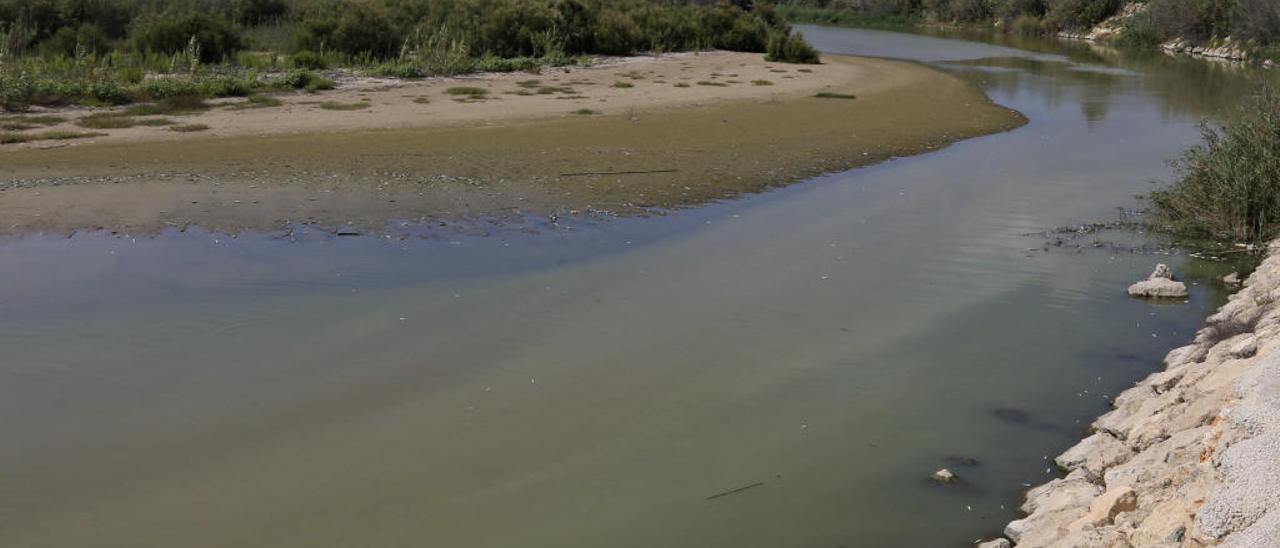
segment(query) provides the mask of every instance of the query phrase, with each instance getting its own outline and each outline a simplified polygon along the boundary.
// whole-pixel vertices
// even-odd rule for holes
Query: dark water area
[[[1166,241],[1123,230],[1078,234],[1059,247],[1043,234],[1143,208],[1138,196],[1172,173],[1166,161],[1197,140],[1197,123],[1233,105],[1267,75],[1246,68],[1046,42],[999,44],[875,31],[803,27],[804,34],[823,51],[910,59],[962,75],[1031,121],[1015,131],[962,142],[937,152],[827,176],[767,193],[656,217],[591,223],[568,220],[533,231],[432,230],[405,239],[313,233],[224,235],[195,229],[148,238],[96,234],[8,237],[0,247],[0,547],[535,546],[960,546],[997,532],[1015,513],[1022,489],[1058,476],[1049,459],[1072,444],[1117,393],[1157,368],[1163,353],[1184,343],[1226,295],[1215,281],[1232,266],[1161,252]],[[1128,299],[1123,288],[1165,261],[1192,285],[1188,303],[1164,306]],[[959,486],[937,486],[926,478],[944,466],[961,476]]]

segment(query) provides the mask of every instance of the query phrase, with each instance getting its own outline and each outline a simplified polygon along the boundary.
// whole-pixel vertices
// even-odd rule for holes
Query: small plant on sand
[[[469,86],[458,86],[448,88],[445,92],[450,95],[461,96],[472,98],[480,98],[488,95],[489,91],[484,88]]]
[[[210,126],[203,124],[186,124],[184,125],[178,125],[170,127],[171,131],[183,133],[199,132],[209,130]]]
[[[601,112],[586,108],[583,108],[573,111],[573,114],[586,116],[591,115],[597,115]]]
[[[0,145],[9,144],[14,144],[28,142],[34,140],[37,138],[33,135],[18,133],[10,133],[6,132],[4,133],[0,133]]]
[[[126,109],[123,114],[127,116],[178,115],[189,115],[208,110],[210,106],[200,96],[176,96],[163,99],[155,103],[135,105]]]
[[[720,87],[726,87],[730,85],[728,83],[703,80],[705,81],[697,81],[696,84],[701,86]]]
[[[429,104],[431,101],[429,97],[417,97],[413,99],[413,102],[417,104]]]
[[[1160,222],[1176,233],[1207,238],[1258,242],[1276,237],[1280,230],[1280,91],[1270,88],[1261,90],[1233,113],[1219,126],[1204,124],[1201,132],[1205,143],[1189,148],[1175,164],[1179,178],[1166,188],[1153,192],[1150,197]]]
[[[761,80],[753,80],[751,84],[758,86],[770,86],[775,84],[772,81],[760,79]]]
[[[95,129],[120,129],[131,128],[139,125],[139,121],[133,117],[123,115],[119,113],[100,113],[86,116],[81,118],[76,121],[76,125],[86,128]]]
[[[852,94],[839,93],[831,92],[820,92],[814,95],[815,98],[828,99],[857,99],[856,95]]]
[[[346,103],[330,102],[325,102],[318,105],[322,109],[336,111],[351,111],[365,109],[371,105],[367,102]]]
[[[611,87],[618,88],[633,88],[635,84],[619,81],[614,83]]]
[[[55,130],[45,132],[38,135],[38,138],[42,140],[66,140],[88,138],[107,135],[105,133],[97,132],[87,132],[67,131]]]
[[[282,101],[275,97],[267,95],[252,95],[244,102],[233,105],[229,108],[233,110],[240,110],[277,107],[283,105]]]
[[[23,131],[36,128],[41,126],[21,123],[8,122],[4,123],[0,123],[0,129],[8,131]]]

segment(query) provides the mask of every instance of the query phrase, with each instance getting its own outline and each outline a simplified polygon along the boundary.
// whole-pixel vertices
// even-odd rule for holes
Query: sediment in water
[[[1272,546],[1280,536],[1280,351],[1280,243],[1272,242],[1268,257],[1230,300],[1208,319],[1191,344],[1173,350],[1164,358],[1164,367],[1115,398],[1114,409],[1093,422],[1090,435],[1054,460],[1068,475],[1031,489],[1020,509],[1026,516],[1008,524],[1003,533],[1021,547],[1170,546]]]

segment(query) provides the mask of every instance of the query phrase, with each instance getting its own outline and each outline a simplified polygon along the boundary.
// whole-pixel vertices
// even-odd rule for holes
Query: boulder
[[[1240,287],[1242,283],[1238,272],[1233,272],[1222,278],[1223,283],[1228,287],[1235,288]]]
[[[956,475],[948,469],[944,468],[934,473],[931,477],[932,480],[941,483],[955,483],[958,479]]]
[[[1129,296],[1152,298],[1183,298],[1189,294],[1185,284],[1174,280],[1171,271],[1166,264],[1158,264],[1153,272],[1147,279],[1131,285],[1128,289]]]
[[[1130,486],[1121,486],[1107,491],[1093,500],[1087,513],[1072,524],[1069,528],[1075,530],[1087,528],[1094,528],[1112,524],[1119,513],[1134,511],[1137,507],[1138,496]]]
[[[1055,463],[1060,467],[1067,470],[1085,469],[1092,477],[1100,477],[1106,469],[1126,461],[1134,454],[1127,445],[1105,432],[1100,432],[1086,438],[1056,458]]]

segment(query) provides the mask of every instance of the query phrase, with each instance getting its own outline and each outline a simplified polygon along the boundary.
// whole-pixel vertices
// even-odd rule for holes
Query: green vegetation
[[[1280,92],[1264,88],[1219,126],[1203,125],[1204,144],[1190,148],[1177,163],[1178,179],[1167,188],[1151,193],[1151,200],[1160,222],[1177,233],[1190,236],[1239,241],[1260,242],[1280,235]]]
[[[336,111],[351,111],[365,109],[371,105],[367,102],[346,103],[332,102],[325,102],[318,105],[322,109]]]
[[[187,124],[183,125],[177,125],[169,128],[171,131],[183,133],[187,133],[205,131],[211,128],[210,126],[203,124]]]
[[[478,87],[464,86],[446,88],[446,93],[452,95],[474,97],[481,97],[486,95],[489,93],[487,89]]]
[[[576,110],[572,113],[579,115],[596,115],[601,112],[586,108]]]
[[[814,95],[815,98],[830,99],[857,99],[856,95],[850,94],[839,93],[831,92],[820,92]]]
[[[813,62],[812,49],[788,28],[769,2],[685,0],[0,0],[0,108],[17,111],[31,105],[91,104],[114,105],[156,100],[174,96],[226,97],[280,89],[320,90],[332,88],[334,82],[314,72],[340,66],[366,73],[409,78],[472,72],[538,70],[540,66],[576,63],[584,55],[674,51],[711,48],[764,53],[779,61]]]
[[[711,81],[704,80],[702,81],[697,81],[696,84],[702,86],[723,87],[727,87],[729,84],[723,82]],[[676,85],[679,86],[679,84]]]
[[[776,11],[787,21],[871,27],[901,27],[927,23],[992,25],[998,21],[1006,32],[1024,35],[1052,34],[1060,30],[1085,31],[1119,12],[1123,0],[777,0]],[[1280,3],[1273,0],[1145,0],[1145,12],[1126,19],[1118,42],[1122,45],[1150,47],[1178,37],[1195,43],[1210,44],[1233,36],[1256,58],[1280,57]]]
[[[104,133],[65,131],[54,130],[36,134],[0,132],[0,145],[22,143],[40,140],[66,140],[95,137],[105,135]]]
[[[772,81],[760,79],[761,80],[753,80],[751,84],[758,86],[770,86],[775,84]]]
[[[618,88],[633,88],[635,84],[619,81],[614,83],[611,87]]]

